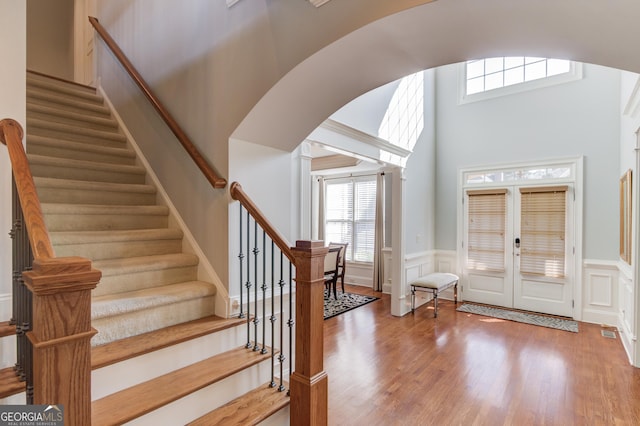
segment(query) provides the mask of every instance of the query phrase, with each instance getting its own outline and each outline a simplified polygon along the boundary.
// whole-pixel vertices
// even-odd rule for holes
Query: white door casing
[[[541,163],[529,163],[471,168],[460,170],[459,176],[458,233],[458,262],[461,279],[461,299],[470,301],[571,317],[581,319],[581,312],[573,306],[580,306],[581,290],[579,284],[581,258],[582,208],[582,157],[568,160],[558,160]],[[545,188],[559,185],[566,188],[566,214],[564,238],[565,242],[565,262],[564,275],[546,276],[529,273],[521,273],[520,252],[515,239],[521,237],[521,188]],[[504,262],[502,270],[473,265],[473,254],[469,265],[469,193],[496,192],[505,191]]]

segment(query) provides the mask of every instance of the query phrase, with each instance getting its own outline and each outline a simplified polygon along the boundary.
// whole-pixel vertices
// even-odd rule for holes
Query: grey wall
[[[27,68],[69,80],[74,78],[73,46],[74,16],[74,0],[27,0]]]
[[[456,237],[456,191],[458,170],[462,167],[584,155],[584,258],[613,259],[618,259],[618,198],[620,111],[619,103],[620,89],[620,71],[598,66],[585,65],[583,80],[537,90],[461,105],[457,104],[457,64],[437,69],[437,175],[435,244],[438,249],[455,249]]]
[[[417,253],[435,248],[435,211],[433,202],[436,190],[435,181],[435,141],[436,130],[435,91],[435,70],[426,70],[424,74],[424,128],[407,162],[405,173],[406,182],[405,191],[405,254]]]

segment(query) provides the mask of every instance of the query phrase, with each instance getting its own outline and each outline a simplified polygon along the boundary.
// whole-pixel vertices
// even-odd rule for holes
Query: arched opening
[[[277,83],[254,108],[233,134],[233,138],[249,141],[290,151],[319,124],[344,104],[370,89],[421,69],[430,69],[468,59],[518,54],[570,59],[634,71],[640,70],[640,60],[632,54],[618,56],[610,47],[614,41],[623,45],[618,52],[631,48],[632,24],[624,15],[629,13],[622,4],[614,4],[608,11],[617,28],[608,28],[597,40],[592,33],[598,19],[597,8],[582,11],[581,19],[576,20],[574,13],[579,4],[525,6],[507,10],[497,2],[488,2],[481,11],[476,10],[471,2],[460,1],[453,4],[437,3],[422,6],[388,17],[358,30],[318,52],[299,65]],[[632,148],[619,153],[622,163],[635,163],[635,159],[631,160],[633,146],[627,144],[624,148]],[[266,123],[286,122],[293,125],[274,128]],[[602,142],[619,146],[620,140]],[[629,268],[629,275],[636,275]]]

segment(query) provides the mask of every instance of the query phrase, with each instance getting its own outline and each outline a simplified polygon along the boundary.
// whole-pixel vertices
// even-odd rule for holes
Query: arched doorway
[[[320,123],[341,106],[366,91],[420,69],[425,69],[473,58],[519,54],[571,59],[640,72],[640,58],[633,53],[633,41],[639,34],[630,17],[640,13],[640,8],[619,2],[612,3],[596,2],[585,8],[580,2],[572,1],[561,4],[529,4],[512,7],[499,0],[483,2],[482,7],[471,1],[460,0],[423,5],[385,18],[359,29],[312,55],[287,74],[265,95],[235,131],[233,137],[287,150],[291,150]],[[264,133],[265,123],[286,122],[293,124]],[[404,277],[396,270],[393,280],[402,281]]]

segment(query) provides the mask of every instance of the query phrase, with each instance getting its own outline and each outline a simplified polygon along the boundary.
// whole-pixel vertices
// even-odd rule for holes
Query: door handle
[[[515,246],[516,248],[520,248],[520,238],[515,238]]]

